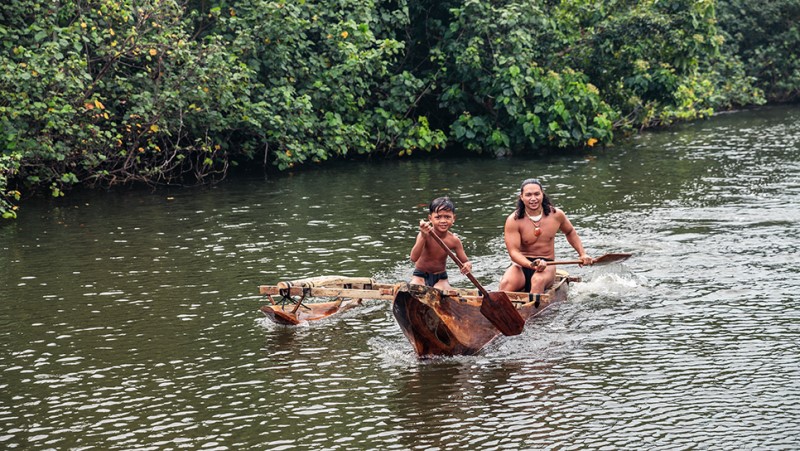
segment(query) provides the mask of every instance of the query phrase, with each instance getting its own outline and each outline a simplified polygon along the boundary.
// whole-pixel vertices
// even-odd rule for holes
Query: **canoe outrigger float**
[[[396,294],[392,308],[396,320],[419,357],[474,355],[496,338],[501,335],[501,331],[481,312],[482,297],[478,294],[472,297],[454,296],[431,287],[408,284],[403,284]],[[544,293],[538,294],[505,292],[524,321],[536,316],[553,304],[567,299],[569,282],[579,281],[581,278],[569,276],[565,271],[558,270],[554,284]]]
[[[393,300],[399,285],[379,283],[372,278],[335,276],[320,276],[310,278],[280,282],[276,285],[263,285],[259,287],[260,294],[266,295],[271,304],[261,306],[261,311],[271,320],[279,324],[288,325],[297,325],[304,322],[320,320],[336,313],[348,310],[361,304],[363,299]],[[332,302],[303,302],[308,298],[335,298]],[[272,297],[276,295],[281,297],[277,301]]]

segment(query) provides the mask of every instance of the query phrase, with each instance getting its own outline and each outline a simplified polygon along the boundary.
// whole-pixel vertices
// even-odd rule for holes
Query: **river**
[[[720,115],[708,120],[641,134],[612,148],[584,154],[535,158],[417,160],[330,165],[279,177],[239,177],[211,188],[149,191],[75,192],[62,199],[39,199],[24,203],[18,220],[0,224],[0,448],[7,449],[723,449],[800,449],[800,128],[800,107],[778,107]],[[622,264],[567,269],[584,280],[572,285],[569,299],[530,321],[522,335],[500,339],[477,356],[418,360],[392,316],[388,301],[376,301],[316,323],[287,328],[267,322],[257,308],[266,302],[257,285],[316,275],[354,275],[394,282],[410,277],[409,253],[427,202],[448,194],[458,207],[454,231],[462,238],[476,277],[492,290],[508,262],[502,236],[503,219],[512,211],[521,180],[540,178],[553,202],[568,213],[590,255],[627,251],[635,255]],[[556,242],[558,258],[576,257],[562,235]],[[470,282],[449,263],[452,285],[471,288]]]

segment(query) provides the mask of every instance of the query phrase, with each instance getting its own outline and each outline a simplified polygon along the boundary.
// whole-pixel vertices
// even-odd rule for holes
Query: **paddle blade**
[[[504,335],[508,336],[520,334],[524,328],[525,322],[505,292],[490,292],[488,296],[484,296],[480,309],[481,313]]]
[[[599,257],[594,260],[593,264],[607,264],[626,260],[633,255],[629,253],[613,253],[611,254],[606,254]]]

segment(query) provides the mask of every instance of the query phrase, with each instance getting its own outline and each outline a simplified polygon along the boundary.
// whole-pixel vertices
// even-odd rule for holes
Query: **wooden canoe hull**
[[[410,284],[405,284],[399,288],[392,305],[392,310],[396,321],[419,357],[474,355],[502,333],[480,313],[481,300],[469,299],[459,296],[445,294],[435,288]],[[513,303],[525,321],[539,314],[552,304],[566,300],[568,292],[569,275],[561,271],[552,287],[545,294],[533,295],[511,293],[510,298],[518,300]]]

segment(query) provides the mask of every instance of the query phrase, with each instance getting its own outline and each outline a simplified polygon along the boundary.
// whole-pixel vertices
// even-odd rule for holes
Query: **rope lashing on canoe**
[[[293,304],[294,303],[294,299],[290,296],[289,291],[291,291],[287,288],[288,289],[281,289],[280,288],[279,293],[281,297],[279,301],[278,300],[278,305],[284,306],[291,303]]]
[[[529,302],[534,302],[534,307],[538,309],[540,305],[541,297],[542,296],[538,293],[529,293],[528,298],[529,298]]]
[[[279,293],[281,298],[276,304],[273,300],[273,303],[278,305],[285,306],[291,304],[296,304],[291,313],[296,313],[300,306],[310,310],[311,309],[307,305],[303,304],[303,300],[309,295],[310,291],[310,287],[303,287],[303,292],[300,298],[298,299],[293,298],[290,293],[292,285],[291,282],[286,282],[286,288],[279,289]]]
[[[298,308],[302,306],[310,310],[310,308],[304,305],[302,302],[306,297],[309,294],[310,288],[306,287],[303,288],[303,293],[299,300],[298,300],[296,305],[292,311],[293,314],[297,312]]]
[[[370,278],[350,278],[339,276],[323,276],[289,281],[283,281],[274,286],[261,286],[260,291],[266,295],[272,305],[292,314],[296,314],[301,306],[308,311],[313,311],[315,308],[303,302],[308,298],[314,298],[320,295],[336,297],[341,304],[342,298],[348,297],[357,298],[358,304],[365,295],[369,296],[374,294],[379,299],[393,295],[394,290],[387,294],[383,292],[384,288],[375,289],[375,281]],[[357,292],[357,296],[347,296],[347,292]],[[280,295],[280,300],[273,299],[272,295]],[[291,309],[286,306],[293,305]]]

